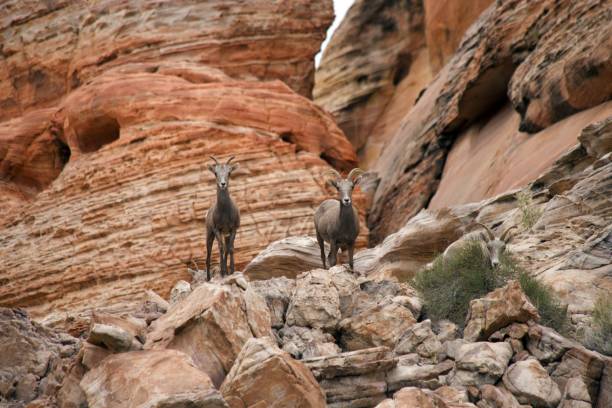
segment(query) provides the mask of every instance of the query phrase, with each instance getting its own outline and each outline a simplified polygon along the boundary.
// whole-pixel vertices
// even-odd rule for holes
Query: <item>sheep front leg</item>
[[[317,241],[320,248],[320,253],[323,266],[324,269],[327,269],[326,265],[325,254],[324,245],[324,241],[318,231],[317,230],[316,235]]]
[[[349,266],[351,270],[352,272],[354,268],[353,265],[353,260],[354,246],[354,242],[353,242],[348,245],[348,250]]]
[[[336,242],[332,241],[331,243],[330,241],[330,252],[328,258],[328,263],[330,268],[336,265],[338,247]]]
[[[211,259],[213,243],[215,238],[215,236],[213,232],[207,229],[206,246],[207,249],[206,260],[207,282],[211,280]]]
[[[234,243],[236,235],[236,230],[233,230],[228,237],[227,240],[226,250],[229,252],[230,260],[230,274],[232,274],[235,272],[234,251]]]
[[[226,276],[227,272],[226,252],[224,236],[218,231],[215,233],[218,244],[220,261],[220,265],[221,277],[222,277]]]

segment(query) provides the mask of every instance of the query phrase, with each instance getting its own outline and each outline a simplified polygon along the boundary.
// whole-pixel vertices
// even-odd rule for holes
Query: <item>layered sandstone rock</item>
[[[16,1],[7,3],[1,10],[0,34],[3,58],[0,62],[0,119],[5,120],[35,107],[50,106],[60,98],[108,69],[133,63],[154,62],[153,71],[160,62],[189,62],[217,67],[234,78],[281,79],[297,92],[305,96],[310,96],[314,75],[314,56],[318,51],[333,16],[332,1],[296,1],[280,4],[263,1],[240,2],[215,1],[155,3],[140,1],[106,0],[99,2],[84,2],[58,1],[46,3]]]
[[[243,167],[234,176],[230,187],[235,200],[242,211],[242,225],[236,240],[237,265],[239,269],[268,243],[284,236],[313,231],[312,214],[314,206],[330,194],[321,175],[328,167],[319,155],[342,168],[352,167],[356,161],[352,148],[329,117],[305,99],[293,93],[282,83],[229,82],[193,83],[173,75],[141,72],[106,74],[70,94],[48,124],[71,150],[70,161],[51,187],[38,194],[30,205],[20,207],[22,211],[5,214],[2,242],[2,277],[9,282],[0,289],[1,304],[28,306],[39,318],[54,311],[53,320],[63,319],[63,311],[79,312],[97,306],[125,309],[139,300],[143,288],[152,289],[166,296],[176,278],[187,278],[187,268],[195,259],[202,266],[205,254],[203,221],[207,210],[215,198],[214,179],[204,166],[210,153],[224,159],[234,154]],[[19,145],[8,143],[8,149],[19,149]]]

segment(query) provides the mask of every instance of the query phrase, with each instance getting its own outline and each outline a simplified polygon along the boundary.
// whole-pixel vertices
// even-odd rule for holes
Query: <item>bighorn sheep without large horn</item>
[[[234,258],[234,242],[237,231],[240,225],[240,214],[239,210],[230,197],[229,188],[229,178],[231,173],[239,167],[238,163],[232,165],[231,162],[235,156],[230,157],[225,164],[220,164],[215,157],[210,156],[215,164],[208,164],[208,169],[215,174],[217,187],[217,199],[207,213],[206,218],[206,239],[207,255],[206,260],[207,280],[210,281],[211,277],[211,270],[210,266],[213,241],[217,239],[220,257],[220,268],[222,277],[227,275],[227,256],[230,255],[230,273],[233,274],[235,269]]]
[[[500,262],[500,258],[506,249],[507,244],[511,237],[507,234],[513,229],[518,227],[516,226],[512,226],[508,228],[502,233],[500,237],[496,237],[489,227],[480,223],[474,223],[477,225],[485,229],[486,234],[483,234],[482,231],[473,231],[463,236],[447,247],[443,254],[443,259],[448,259],[453,256],[470,240],[477,240],[481,244],[482,252],[486,255],[491,266],[495,268],[499,266]]]
[[[320,247],[322,264],[326,269],[324,242],[330,243],[330,252],[328,256],[328,261],[329,267],[336,265],[338,249],[348,250],[349,264],[350,268],[353,269],[353,254],[355,241],[359,233],[359,222],[358,213],[352,204],[352,193],[354,188],[359,182],[364,171],[355,167],[348,175],[346,179],[342,178],[340,174],[334,170],[329,171],[334,178],[328,182],[339,191],[339,199],[329,199],[322,202],[317,209],[314,216],[314,220],[317,240]]]

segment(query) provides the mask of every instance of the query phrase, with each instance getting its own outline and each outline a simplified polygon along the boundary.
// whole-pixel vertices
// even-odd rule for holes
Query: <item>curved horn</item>
[[[235,157],[236,156],[232,156],[227,160],[226,164],[230,164],[230,163]]]
[[[353,181],[359,176],[365,173],[365,171],[361,169],[357,168],[353,168],[349,173],[347,177],[348,180]]]
[[[210,155],[209,157],[218,165],[219,163],[218,161],[214,156]]]
[[[336,170],[332,169],[328,169],[324,174],[326,176],[332,176],[336,178],[337,179],[342,179],[342,176]]]
[[[493,233],[489,228],[489,227],[484,224],[477,222],[475,224],[480,226],[484,228],[487,232],[490,240],[496,239],[495,238]]]
[[[500,238],[502,241],[506,241],[506,237],[510,230],[514,229],[519,227],[515,225],[506,229],[502,234]]]

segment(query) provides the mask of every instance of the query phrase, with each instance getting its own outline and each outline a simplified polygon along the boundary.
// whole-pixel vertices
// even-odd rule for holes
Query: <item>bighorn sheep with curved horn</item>
[[[490,228],[484,224],[476,222],[475,225],[479,226],[485,229],[486,235],[481,232],[483,231],[473,231],[463,236],[447,247],[443,254],[443,258],[447,259],[455,255],[465,244],[469,240],[475,240],[480,242],[483,253],[486,255],[491,266],[495,268],[499,266],[500,262],[500,258],[506,249],[506,247],[511,238],[508,233],[513,229],[518,228],[517,226],[512,226],[508,228],[502,233],[500,237],[496,237]]]
[[[240,214],[239,210],[230,197],[229,188],[229,178],[231,173],[239,167],[239,163],[231,164],[234,156],[230,157],[225,164],[220,163],[215,157],[209,156],[216,164],[208,164],[208,169],[215,175],[217,187],[217,199],[207,213],[206,218],[206,237],[207,255],[206,260],[207,280],[210,281],[211,277],[211,270],[210,265],[212,248],[214,240],[217,239],[220,257],[220,264],[221,276],[227,275],[227,256],[230,255],[230,273],[233,274],[235,269],[234,258],[234,242],[237,231],[240,225]]]
[[[334,177],[328,182],[339,191],[339,199],[327,199],[320,204],[314,215],[314,220],[317,240],[320,248],[323,267],[326,268],[324,242],[328,242],[330,246],[330,251],[328,258],[329,267],[336,265],[338,249],[348,250],[349,266],[353,270],[353,254],[355,242],[360,230],[358,213],[352,204],[352,193],[354,188],[360,181],[364,171],[355,167],[348,175],[345,180],[335,169],[328,172]]]

